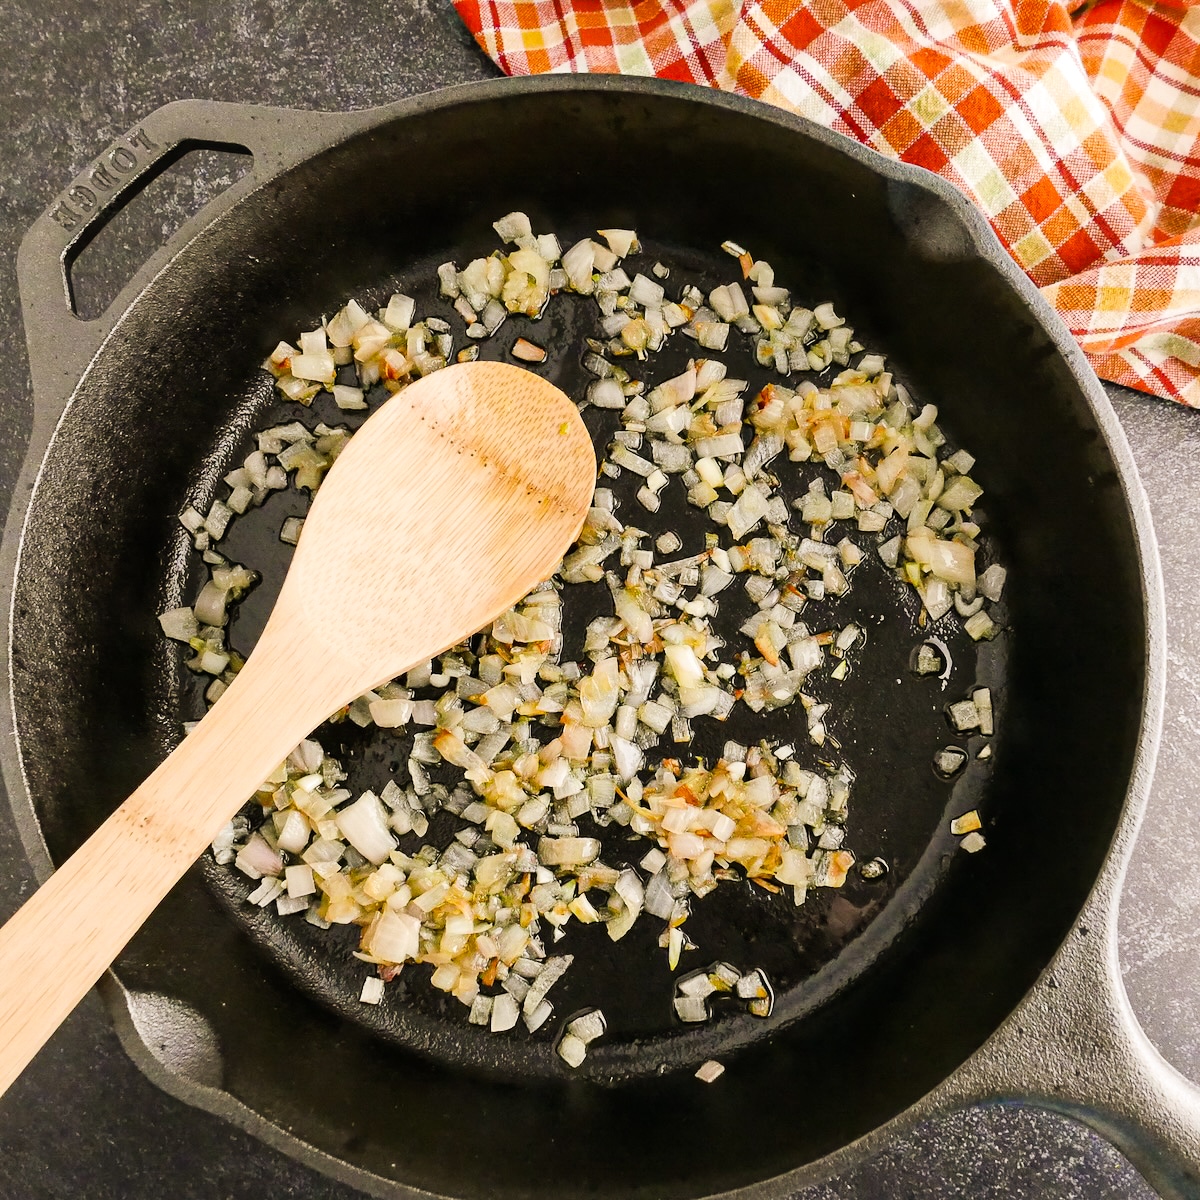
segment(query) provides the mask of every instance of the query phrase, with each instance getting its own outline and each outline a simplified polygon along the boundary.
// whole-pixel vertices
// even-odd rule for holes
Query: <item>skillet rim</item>
[[[70,328],[90,332],[93,345],[51,383],[30,317],[46,304],[44,281],[31,264],[47,247],[63,239],[46,212],[24,237],[18,257],[18,273],[34,383],[34,427],[8,515],[0,556],[5,618],[0,715],[0,768],[24,848],[40,881],[53,869],[34,811],[16,726],[12,668],[13,604],[25,530],[43,465],[65,414],[140,294],[194,238],[276,177],[320,152],[390,124],[436,110],[516,94],[599,91],[673,97],[724,108],[783,127],[844,154],[886,180],[926,193],[954,214],[970,242],[970,251],[996,268],[1056,347],[1083,395],[1119,479],[1134,536],[1147,632],[1144,692],[1132,774],[1104,862],[1083,909],[1105,923],[1115,914],[1120,885],[1146,804],[1161,729],[1165,684],[1165,614],[1160,567],[1147,499],[1125,436],[1101,385],[1065,326],[999,243],[983,215],[952,186],[925,170],[886,158],[863,145],[798,116],[746,98],[670,81],[617,76],[555,75],[469,83],[346,114],[184,101],[162,108],[195,123],[199,140],[209,141],[231,109],[305,133],[289,149],[246,176],[190,221],[136,273],[106,314],[94,323],[69,320]],[[204,1087],[175,1073],[153,1056],[137,1031],[133,999],[110,969],[101,981],[101,990],[127,1052],[158,1086],[188,1103],[218,1114],[324,1172],[378,1196],[429,1195],[380,1178],[295,1139],[220,1089]],[[820,1181],[845,1169],[902,1131],[968,1093],[972,1065],[1028,1003],[1027,995],[985,1045],[923,1099],[853,1143],[787,1175],[726,1194],[748,1197]],[[71,378],[65,396],[53,395]]]

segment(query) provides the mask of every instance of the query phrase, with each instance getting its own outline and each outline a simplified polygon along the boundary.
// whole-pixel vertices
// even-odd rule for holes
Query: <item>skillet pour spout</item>
[[[185,101],[154,112],[129,135],[143,177],[195,141],[250,149],[255,166],[150,260],[98,321],[78,321],[64,304],[63,265],[102,213],[67,231],[50,210],[27,235],[18,266],[37,404],[33,438],[3,542],[9,677],[0,702],[0,760],[29,854],[45,875],[177,741],[182,702],[177,667],[157,636],[155,613],[183,601],[187,547],[175,517],[188,501],[211,492],[275,401],[257,366],[283,330],[307,328],[355,294],[372,301],[491,250],[490,222],[515,208],[566,237],[616,227],[662,238],[661,253],[702,273],[730,270],[720,243],[735,238],[803,294],[832,299],[987,471],[989,531],[1008,567],[1008,630],[974,669],[993,673],[1001,718],[994,765],[975,798],[988,825],[984,852],[957,856],[922,775],[899,749],[864,760],[854,812],[863,836],[930,827],[883,897],[778,1004],[778,1015],[748,1036],[735,1026],[632,1038],[593,1072],[569,1077],[545,1045],[487,1037],[412,1000],[363,1012],[342,945],[255,914],[232,878],[209,861],[193,870],[114,967],[104,992],[128,1050],[155,1082],[371,1194],[529,1199],[568,1192],[629,1200],[779,1195],[847,1169],[926,1116],[974,1100],[1018,1099],[1070,1113],[1108,1135],[1167,1198],[1200,1196],[1200,1097],[1152,1051],[1133,1019],[1117,971],[1113,914],[1147,793],[1160,734],[1165,655],[1162,585],[1147,504],[1122,433],[1097,380],[1063,327],[965,200],[937,179],[775,109],[740,98],[652,79],[553,75],[456,88],[364,112],[326,115]],[[146,1046],[148,998],[203,1039],[200,1056]],[[462,1126],[499,1129],[530,1155],[495,1156],[484,1175],[456,1138]],[[570,393],[586,378],[571,347],[580,330],[564,317],[544,373]],[[699,161],[738,181],[715,207],[687,190]],[[726,1074],[707,1088],[692,1077],[699,1057],[721,1057]],[[610,976],[634,979],[622,943],[601,965]],[[329,1082],[315,1101],[304,1063],[329,1063]],[[852,703],[864,729],[878,726],[865,688]],[[755,930],[745,915],[727,928],[748,945]],[[123,566],[109,588],[92,584],[113,561]],[[1068,852],[1042,830],[1072,830]]]

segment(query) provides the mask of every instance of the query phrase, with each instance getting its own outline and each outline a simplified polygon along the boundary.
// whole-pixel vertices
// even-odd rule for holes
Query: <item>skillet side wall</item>
[[[226,445],[268,390],[253,370],[278,336],[442,245],[483,250],[491,221],[514,206],[530,211],[536,229],[632,224],[686,246],[742,240],[802,294],[831,298],[898,366],[980,462],[993,529],[1011,571],[1008,599],[1013,625],[1003,737],[987,807],[995,819],[985,853],[955,864],[916,922],[871,971],[824,1009],[743,1055],[718,1088],[670,1075],[607,1088],[573,1081],[518,1088],[474,1080],[386,1047],[318,1009],[254,956],[190,878],[132,946],[121,969],[144,982],[163,947],[196,941],[171,984],[218,1032],[229,1093],[319,1148],[381,1175],[448,1194],[543,1195],[571,1184],[572,1194],[673,1197],[731,1188],[794,1170],[898,1115],[966,1059],[1011,1011],[1064,937],[1097,875],[1123,806],[1141,715],[1145,629],[1134,537],[1122,489],[1085,397],[1044,330],[939,199],[773,119],[678,99],[614,93],[514,96],[439,109],[361,135],[290,172],[204,231],[134,305],[82,385],[51,450],[32,506],[14,608],[14,701],[30,790],[52,855],[60,862],[145,775],[175,738],[173,713],[155,703],[171,661],[155,630],[176,515],[199,477],[217,478],[220,463],[198,466],[236,412]],[[311,1060],[337,1062],[314,1105]],[[495,1145],[464,1146],[463,1126],[496,1130]],[[535,1171],[523,1154],[496,1153],[502,1145],[534,1146]]]

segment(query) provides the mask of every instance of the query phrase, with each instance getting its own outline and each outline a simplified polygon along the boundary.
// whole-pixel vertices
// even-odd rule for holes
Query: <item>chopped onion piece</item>
[[[998,629],[986,611],[982,611],[965,620],[963,628],[974,640],[989,640],[996,635]]]
[[[367,790],[356,802],[339,811],[336,818],[338,828],[347,842],[371,863],[378,865],[386,860],[397,844],[388,827],[388,817],[377,796]]]
[[[359,410],[367,408],[362,388],[335,384],[332,389],[334,400],[339,409],[346,410]]]
[[[158,617],[163,633],[168,637],[179,641],[188,642],[199,635],[199,623],[193,609],[184,607],[167,611]]]
[[[507,993],[496,996],[493,1000],[490,1017],[490,1029],[492,1033],[502,1032],[512,1029],[517,1023],[521,1013],[520,1005],[514,997]]]
[[[283,863],[276,851],[271,848],[260,833],[254,833],[237,854],[235,861],[237,868],[252,879],[258,879],[264,876],[277,876],[283,873]]]
[[[979,716],[979,725],[980,733],[986,736],[991,736],[994,732],[994,719],[990,689],[986,688],[978,688],[973,691],[971,698],[977,709]]]
[[[949,778],[958,772],[965,764],[967,760],[967,754],[960,747],[948,746],[935,753],[934,758],[934,767],[938,774],[945,778]]]
[[[923,529],[910,534],[905,541],[905,550],[914,561],[949,583],[974,586],[975,581],[973,548],[961,542],[938,540],[929,530]]]
[[[285,881],[288,895],[294,898],[306,897],[316,892],[317,888],[311,867],[305,864],[289,865],[285,870]]]
[[[636,231],[624,229],[607,229],[598,231],[608,244],[613,254],[622,259],[641,250]]]
[[[531,236],[532,232],[530,221],[526,213],[515,211],[493,223],[493,227],[503,241],[511,243]]]
[[[593,290],[592,273],[595,263],[596,245],[589,239],[583,239],[563,254],[561,261],[562,268],[566,273],[572,289],[582,294],[590,294]]]
[[[544,866],[565,866],[569,867],[582,866],[594,861],[600,853],[600,844],[597,839],[584,837],[566,837],[560,838],[542,837],[538,844],[538,859]]]
[[[676,994],[673,1003],[674,1011],[681,1021],[688,1023],[699,1023],[709,1020],[708,1006],[705,997]]]
[[[995,602],[1000,600],[1007,574],[1006,569],[998,564],[993,564],[978,576],[977,586],[980,593],[988,600]]]
[[[950,511],[959,512],[970,509],[978,498],[982,495],[983,489],[967,476],[960,474],[947,483],[937,500],[939,506]]]
[[[368,930],[363,942],[364,948],[373,958],[385,962],[398,964],[417,957],[419,953],[420,920],[409,913],[386,907],[380,913]]]
[[[548,992],[574,960],[572,954],[547,959],[541,971],[536,978],[522,1005],[522,1010],[528,1015],[534,1014],[545,999]]]
[[[558,1055],[572,1068],[578,1068],[586,1058],[587,1052],[587,1047],[585,1042],[573,1034],[567,1033],[560,1041],[557,1048]]]
[[[513,346],[511,352],[514,357],[528,362],[539,363],[546,359],[546,351],[541,347],[523,338],[519,338]]]
[[[571,1020],[566,1028],[568,1034],[574,1036],[587,1045],[603,1035],[606,1030],[606,1021],[601,1009],[592,1009]]]
[[[980,829],[982,824],[977,811],[973,810],[951,821],[951,832],[956,835],[964,835]]]

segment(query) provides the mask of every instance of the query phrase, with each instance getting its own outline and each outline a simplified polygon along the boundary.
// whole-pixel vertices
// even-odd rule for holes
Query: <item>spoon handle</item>
[[[286,642],[264,638],[252,658],[192,733],[0,929],[0,1095],[5,1091],[214,837],[303,737],[336,707],[302,686],[289,686]]]

